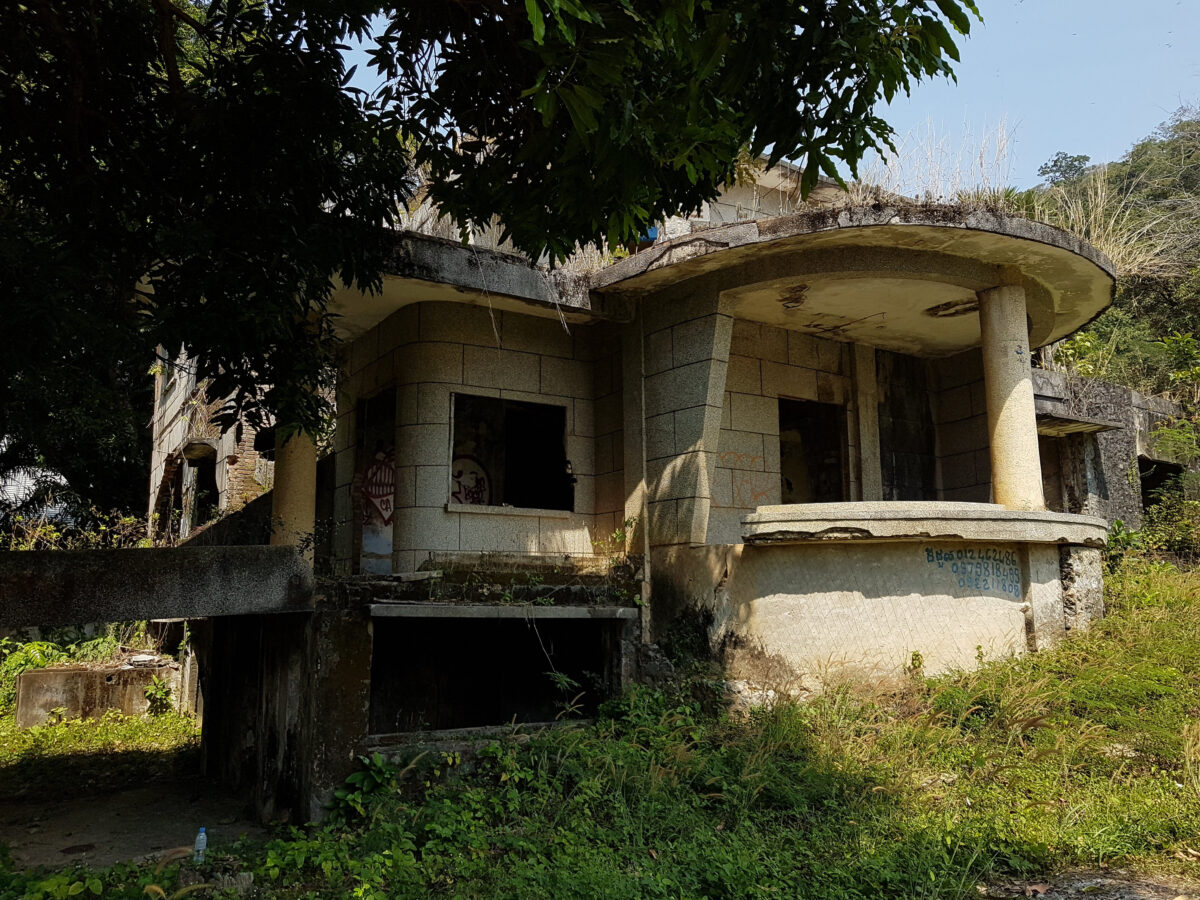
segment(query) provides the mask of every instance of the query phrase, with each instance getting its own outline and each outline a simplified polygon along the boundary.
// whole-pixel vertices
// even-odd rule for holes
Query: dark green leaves
[[[867,150],[889,145],[891,130],[872,110],[922,77],[952,74],[948,62],[959,55],[950,32],[966,33],[977,10],[970,0],[837,0],[804,5],[786,0],[733,0],[719,4],[674,0],[526,0],[525,5],[398,4],[383,11],[389,21],[373,59],[388,82],[386,116],[417,138],[417,158],[432,173],[431,195],[459,224],[481,226],[499,218],[509,239],[532,256],[559,259],[601,235],[624,242],[666,215],[693,210],[715,196],[743,146],[779,159],[803,159],[808,188],[841,160],[853,168]],[[487,153],[465,154],[447,137],[452,133],[487,137]]]
[[[873,109],[924,76],[947,75],[957,52],[949,32],[966,33],[977,11],[973,0],[722,0],[544,0],[381,4],[359,0],[97,0],[89,4],[42,1],[0,5],[0,237],[5,333],[0,343],[0,434],[10,434],[18,419],[6,411],[50,407],[43,371],[95,373],[95,389],[74,396],[100,397],[151,363],[155,346],[188,347],[216,392],[253,419],[277,415],[315,427],[324,409],[312,392],[328,384],[330,327],[324,308],[336,280],[378,287],[387,259],[387,234],[418,166],[427,175],[429,196],[463,229],[500,222],[505,236],[534,259],[562,260],[581,242],[626,242],[666,216],[696,209],[733,178],[740,152],[803,160],[805,188],[890,141],[891,130]],[[370,62],[386,83],[374,97],[350,89],[342,43],[370,37]],[[119,403],[86,410],[101,418]],[[38,397],[16,396],[37,383]],[[130,426],[129,413],[107,431]]]

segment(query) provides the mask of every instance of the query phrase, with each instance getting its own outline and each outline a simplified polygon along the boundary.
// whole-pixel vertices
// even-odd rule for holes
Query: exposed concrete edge
[[[672,267],[680,269],[680,279],[687,277],[688,263],[700,257],[742,246],[831,231],[883,226],[922,226],[980,231],[1043,244],[1081,256],[1115,279],[1115,268],[1110,260],[1092,245],[1061,229],[1025,218],[943,204],[877,204],[871,206],[816,210],[756,221],[735,223],[675,238],[629,257],[591,275],[590,286],[593,291],[624,290],[622,283],[656,270]]]
[[[743,519],[743,538],[747,544],[765,544],[846,541],[914,541],[947,540],[999,543],[1031,543],[1064,544],[1103,547],[1107,538],[1107,523],[1096,517],[1044,511],[1017,511],[982,503],[948,503],[924,501],[890,502],[803,504],[763,507]]]
[[[368,607],[371,617],[441,618],[506,619],[584,619],[631,620],[640,618],[639,609],[632,607],[543,606],[509,604],[501,606],[490,605],[436,603],[393,602],[372,604]]]
[[[386,264],[386,272],[389,276],[451,285],[473,291],[511,296],[516,298],[590,309],[586,292],[582,298],[561,296],[548,270],[537,266],[524,257],[510,253],[468,245],[452,240],[407,231],[396,233],[395,243]]]
[[[231,546],[69,551],[21,551],[0,553],[0,625],[11,627],[56,626],[83,623],[311,611],[314,583],[310,565],[290,546]]]
[[[467,294],[479,295],[484,298],[507,297],[562,314],[626,321],[632,316],[625,303],[615,298],[592,297],[588,275],[539,265],[518,254],[466,245],[455,241],[412,232],[397,233],[395,245],[387,263],[387,276],[391,277],[451,286]]]

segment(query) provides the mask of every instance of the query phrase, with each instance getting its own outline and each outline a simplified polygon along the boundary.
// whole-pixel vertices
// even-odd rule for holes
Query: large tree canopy
[[[0,6],[0,291],[6,328],[0,338],[0,429],[11,457],[66,472],[71,452],[103,466],[115,461],[141,403],[122,402],[159,347],[186,349],[234,413],[314,425],[323,414],[318,390],[328,373],[330,332],[325,306],[336,278],[373,289],[380,284],[391,227],[422,171],[433,201],[464,229],[498,220],[513,243],[534,258],[562,259],[578,242],[627,240],[655,221],[713,198],[744,150],[802,161],[806,186],[889,141],[890,128],[873,110],[921,77],[951,75],[955,33],[966,34],[977,11],[973,0],[465,0],[384,5],[368,0],[26,0]],[[384,86],[372,97],[351,88],[342,53],[348,40],[366,42]],[[77,429],[84,437],[75,447],[61,438]]]

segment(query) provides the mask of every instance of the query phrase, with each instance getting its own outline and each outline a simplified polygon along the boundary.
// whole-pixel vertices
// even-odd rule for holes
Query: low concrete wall
[[[937,504],[920,502],[798,505],[762,508],[744,520],[744,544],[673,549],[653,555],[655,635],[666,633],[668,618],[680,619],[688,606],[703,613],[711,647],[721,657],[729,677],[757,689],[805,694],[842,681],[884,683],[916,665],[927,675],[972,668],[980,661],[1047,649],[1071,630],[1081,630],[1103,613],[1101,554],[1105,535],[1104,522],[1090,517],[1041,512],[1013,512],[988,504]]]
[[[732,677],[755,683],[776,681],[783,671],[795,677],[795,684],[762,684],[766,687],[815,690],[829,679],[853,678],[874,681],[901,675],[917,653],[927,675],[974,666],[978,657],[997,658],[1021,653],[1027,648],[1027,620],[1032,612],[1026,596],[1029,583],[1027,554],[1021,545],[935,542],[874,544],[801,544],[773,547],[744,547],[716,612],[731,636],[727,660]]]
[[[70,625],[85,622],[106,622],[161,618],[193,618],[310,610],[314,580],[309,565],[290,547],[244,546],[240,547],[200,547],[75,551],[28,551],[0,553],[0,626],[17,627]]]
[[[28,728],[47,723],[55,718],[54,710],[62,710],[63,719],[100,718],[108,711],[115,710],[127,716],[140,716],[147,713],[149,704],[144,692],[156,675],[168,683],[174,701],[179,695],[180,669],[169,666],[154,667],[56,668],[25,671],[17,679],[16,725],[20,728]]]

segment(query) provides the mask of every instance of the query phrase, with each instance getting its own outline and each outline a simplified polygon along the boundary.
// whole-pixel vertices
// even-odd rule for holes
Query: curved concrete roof
[[[329,309],[337,315],[336,330],[340,337],[353,340],[405,305],[426,301],[442,301],[486,305],[491,308],[582,322],[596,318],[621,317],[621,310],[609,311],[606,307],[623,305],[618,298],[591,297],[580,276],[551,271],[517,255],[412,232],[397,232],[381,291],[371,294],[343,284],[334,293]]]
[[[1039,346],[1064,337],[1094,318],[1111,303],[1114,281],[1113,265],[1091,245],[1057,228],[1021,218],[953,206],[877,204],[869,207],[823,210],[714,228],[667,241],[617,263],[591,276],[591,290],[603,296],[656,296],[668,303],[674,294],[713,290],[720,292],[723,306],[732,315],[793,329],[920,355],[950,355],[980,344],[976,292],[1002,284],[1018,282],[1026,286],[1032,346]]]

